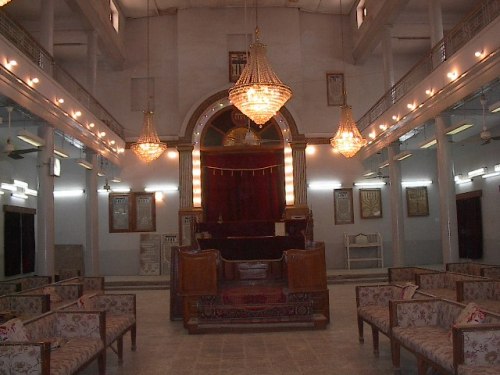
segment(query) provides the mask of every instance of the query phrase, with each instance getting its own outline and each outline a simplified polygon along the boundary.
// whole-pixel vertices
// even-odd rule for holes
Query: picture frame
[[[229,82],[236,83],[239,78],[247,62],[247,51],[229,51]]]
[[[424,186],[420,187],[406,187],[407,212],[408,217],[429,216],[429,211],[428,196],[427,187]]]
[[[359,189],[360,214],[361,219],[371,219],[382,218],[382,208],[381,193],[381,189]]]
[[[326,76],[327,98],[327,102],[328,106],[341,106],[345,105],[345,98],[344,77],[344,73],[327,73]]]
[[[109,233],[140,232],[152,232],[156,231],[156,206],[154,193],[110,193],[108,205],[109,215]]]
[[[342,188],[340,189],[334,189],[334,219],[335,225],[354,224],[353,205],[353,199],[352,188]]]

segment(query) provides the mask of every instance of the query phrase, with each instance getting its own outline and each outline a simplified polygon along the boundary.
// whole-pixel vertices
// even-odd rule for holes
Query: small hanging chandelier
[[[346,104],[341,107],[341,114],[339,126],[337,131],[333,138],[330,139],[330,143],[336,152],[339,152],[347,158],[354,156],[359,150],[359,149],[367,144],[367,142],[360,133],[352,117],[352,107]],[[344,61],[343,44],[343,33],[342,20],[340,20],[341,32],[341,39],[342,61]],[[340,14],[342,17],[342,0],[340,0]],[[343,94],[346,102],[347,100],[347,96],[344,88]]]
[[[147,163],[155,160],[160,157],[163,152],[167,149],[167,145],[160,141],[154,125],[153,118],[154,113],[150,109],[150,103],[153,98],[150,95],[150,72],[149,49],[150,22],[149,7],[149,0],[147,0],[147,44],[146,42],[147,50],[147,109],[144,113],[143,124],[142,130],[137,142],[131,145],[131,149],[135,152],[136,155]]]
[[[361,147],[365,146],[367,142],[360,133],[352,117],[352,110],[351,106],[345,105],[341,107],[341,117],[338,129],[334,137],[329,141],[334,150],[349,158],[355,155]]]
[[[288,86],[282,83],[271,67],[266,56],[266,46],[260,42],[257,18],[257,4],[256,6],[256,19],[255,42],[251,44],[249,56],[246,57],[248,61],[237,82],[229,91],[229,98],[232,104],[236,106],[240,111],[261,127],[292,97],[292,91]]]

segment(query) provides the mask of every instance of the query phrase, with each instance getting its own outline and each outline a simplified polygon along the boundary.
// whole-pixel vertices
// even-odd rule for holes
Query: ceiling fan
[[[384,175],[380,169],[378,169],[377,173],[370,176],[367,176],[366,179],[388,179],[391,178],[387,175]]]
[[[40,151],[40,149],[36,148],[20,149],[16,150],[14,145],[11,139],[11,115],[14,108],[12,106],[8,106],[6,109],[8,113],[8,137],[5,145],[3,151],[9,157],[16,160],[25,158],[21,155],[25,154]]]
[[[489,143],[493,140],[500,140],[500,136],[492,136],[491,132],[487,129],[485,122],[486,104],[486,98],[483,93],[480,98],[480,100],[482,107],[482,130],[480,133],[480,137],[483,142],[482,145],[488,144]]]

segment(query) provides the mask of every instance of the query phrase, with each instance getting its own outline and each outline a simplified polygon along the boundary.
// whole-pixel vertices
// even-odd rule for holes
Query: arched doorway
[[[239,172],[241,176],[243,171],[254,174],[260,168],[266,168],[265,173],[278,173],[281,177],[283,189],[275,196],[281,196],[281,206],[271,214],[274,220],[277,216],[281,217],[289,212],[298,213],[308,213],[305,184],[305,137],[298,132],[295,122],[287,109],[283,108],[262,128],[248,122],[246,117],[237,111],[229,101],[226,89],[208,98],[194,110],[186,127],[184,135],[178,147],[180,168],[180,199],[179,222],[181,244],[191,244],[187,238],[192,232],[193,222],[207,219],[212,220],[224,215],[206,207],[207,198],[211,199],[205,183],[207,169],[213,174],[234,173]],[[223,167],[206,164],[211,155],[234,155],[238,153],[244,154],[246,159],[256,159],[267,153],[276,157],[275,161],[260,165],[230,165]],[[254,214],[239,212],[233,219],[262,219]]]

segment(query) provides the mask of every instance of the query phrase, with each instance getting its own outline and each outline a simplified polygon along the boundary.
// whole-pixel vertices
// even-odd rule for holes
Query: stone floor
[[[204,374],[251,375],[299,374],[370,375],[393,374],[391,361],[389,340],[384,336],[380,336],[380,357],[375,357],[372,352],[371,330],[365,326],[365,344],[359,344],[358,339],[355,309],[355,284],[334,284],[329,286],[330,294],[331,322],[328,329],[320,331],[302,331],[271,333],[222,334],[188,335],[180,322],[170,322],[169,317],[169,292],[164,290],[154,290],[134,291],[137,295],[137,352],[130,352],[130,335],[125,336],[123,365],[118,364],[116,355],[109,349],[107,355],[107,375]],[[401,375],[417,375],[415,358],[403,349]],[[97,364],[93,363],[80,373],[86,375],[97,375]]]

